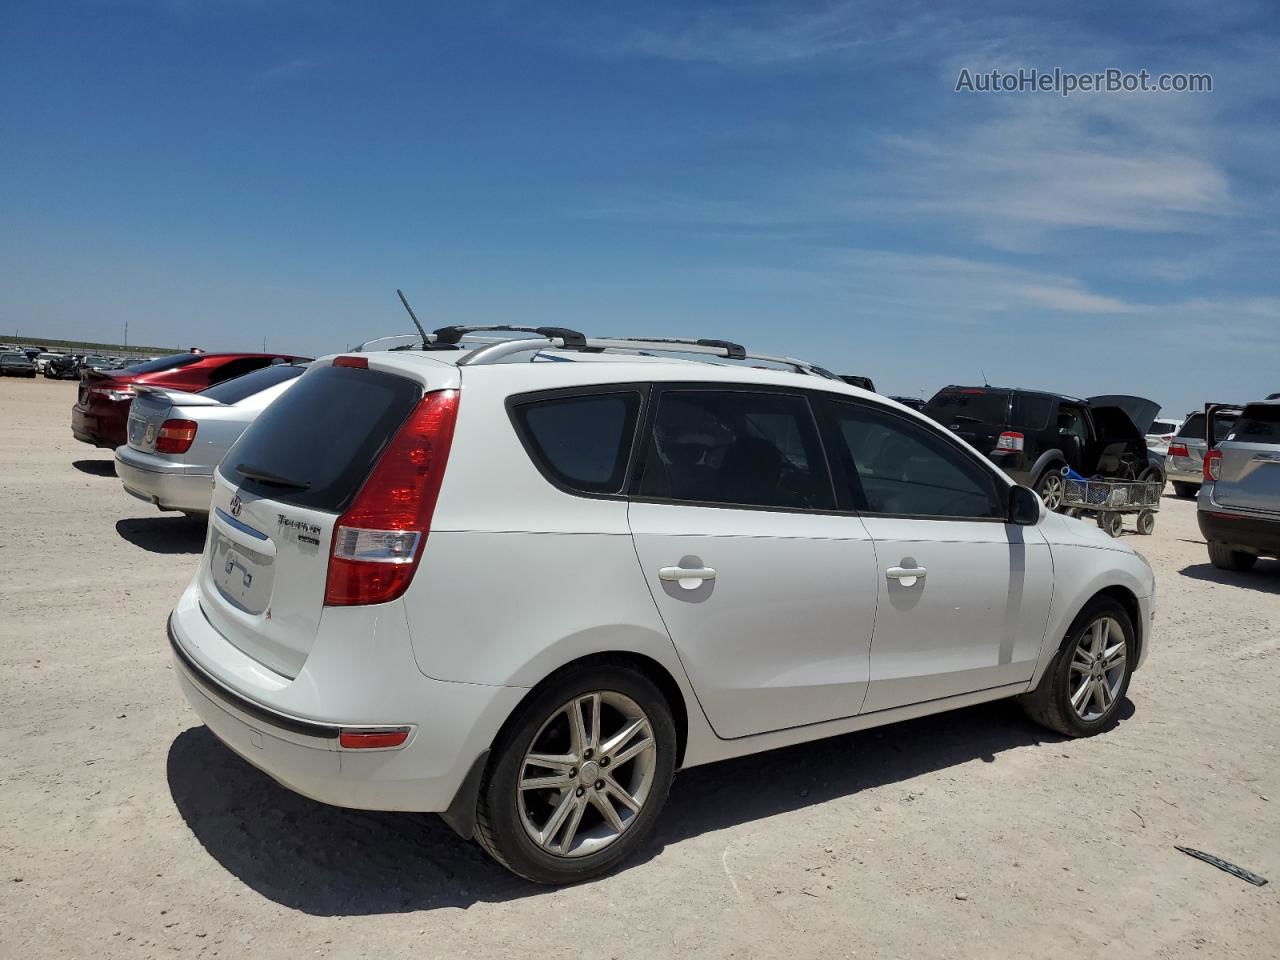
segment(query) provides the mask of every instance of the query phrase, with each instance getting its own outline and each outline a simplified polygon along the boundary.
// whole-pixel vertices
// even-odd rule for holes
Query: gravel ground
[[[169,668],[163,622],[203,547],[203,524],[159,513],[122,492],[108,454],[73,441],[68,428],[75,383],[0,380],[0,951],[2,957],[463,957],[582,955],[603,958],[672,956],[901,957],[1023,956],[1272,957],[1280,955],[1280,564],[1266,561],[1252,574],[1221,574],[1208,564],[1191,503],[1166,498],[1154,537],[1127,536],[1157,569],[1155,644],[1116,729],[1093,739],[1067,742],[1026,722],[1013,704],[999,703],[688,771],[677,778],[659,835],[643,856],[609,878],[567,890],[539,889],[509,876],[431,816],[344,811],[293,796],[220,746],[187,708]],[[1174,843],[1212,852],[1274,880],[1260,889],[1177,852]]]

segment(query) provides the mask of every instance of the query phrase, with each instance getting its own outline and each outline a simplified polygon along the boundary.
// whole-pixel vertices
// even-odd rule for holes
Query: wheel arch
[[[1055,465],[1059,467],[1067,465],[1064,454],[1056,447],[1043,452],[1037,459],[1029,472],[1032,479],[1030,486],[1034,489],[1038,486],[1043,477],[1046,470]]]
[[[1136,649],[1134,653],[1134,664],[1140,663],[1143,646],[1145,642],[1140,605],[1137,596],[1128,587],[1118,584],[1113,584],[1100,590],[1089,599],[1086,604],[1099,597],[1109,597],[1119,603],[1129,617],[1134,632]]]

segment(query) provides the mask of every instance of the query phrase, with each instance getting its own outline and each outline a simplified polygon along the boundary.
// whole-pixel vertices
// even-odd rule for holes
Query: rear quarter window
[[[1011,424],[1037,430],[1043,429],[1048,425],[1054,402],[1050,397],[1014,393],[1013,398],[1011,420]]]
[[[1009,423],[1009,392],[975,389],[943,391],[934,396],[926,406],[924,412],[933,419],[943,424],[960,423],[980,423],[994,425],[1004,425]]]
[[[1202,412],[1191,415],[1178,431],[1177,436],[1183,438],[1201,440],[1206,439],[1205,426],[1205,416]],[[1230,432],[1237,418],[1237,414],[1216,414],[1215,419],[1215,437],[1220,440]]]
[[[638,390],[618,391],[513,399],[510,404],[511,417],[527,452],[544,475],[555,484],[572,492],[601,495],[616,495],[622,491],[632,450],[641,397]]]

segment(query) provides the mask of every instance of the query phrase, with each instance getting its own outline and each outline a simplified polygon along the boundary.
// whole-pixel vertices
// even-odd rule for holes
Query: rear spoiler
[[[150,385],[136,384],[134,388],[136,394],[140,396],[152,396],[162,400],[166,400],[173,406],[214,406],[225,405],[211,397],[196,393],[192,393]]]

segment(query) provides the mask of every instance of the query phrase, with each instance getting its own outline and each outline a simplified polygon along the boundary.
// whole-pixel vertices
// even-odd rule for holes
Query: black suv
[[[923,412],[981,451],[1018,482],[1033,487],[1051,510],[1060,507],[1063,490],[1062,466],[1069,466],[1085,477],[1099,475],[1122,479],[1163,479],[1163,469],[1147,449],[1145,434],[1161,409],[1158,404],[1142,398],[1112,395],[1081,399],[1039,391],[986,386],[979,387],[951,385],[943,388],[926,404]]]

